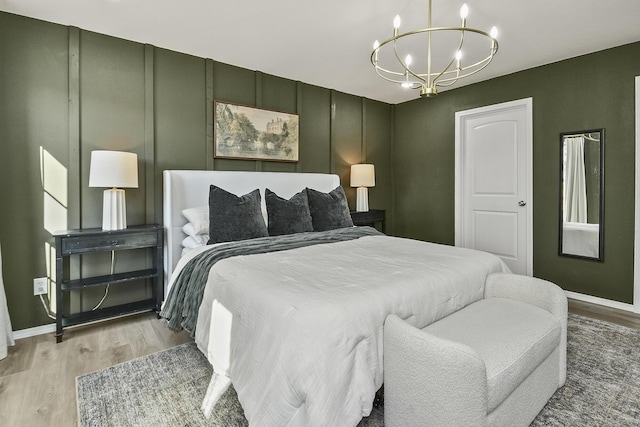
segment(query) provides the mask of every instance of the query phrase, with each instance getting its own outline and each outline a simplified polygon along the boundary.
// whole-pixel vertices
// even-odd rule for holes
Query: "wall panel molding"
[[[207,170],[215,170],[215,163],[213,146],[214,142],[214,132],[213,128],[214,124],[213,114],[214,114],[213,108],[214,96],[214,61],[210,59],[205,59],[205,92],[206,128],[205,153],[207,161]]]
[[[295,87],[296,93],[296,102],[295,111],[300,117],[303,113],[301,112],[303,103],[302,87],[302,83],[300,81],[296,81]],[[298,174],[303,171],[303,158],[301,154],[301,150],[299,150],[299,160],[296,164],[295,170]],[[298,129],[299,136],[300,138],[301,134],[300,126]]]
[[[67,229],[82,228],[81,193],[81,147],[80,96],[80,48],[81,36],[80,29],[76,27],[69,27],[69,50],[68,59],[69,63],[68,106],[68,161],[67,170],[68,174],[67,181],[68,190],[67,202]],[[79,277],[82,269],[81,262],[77,257],[72,257],[69,266],[69,271],[72,277]],[[69,296],[69,307],[73,310],[77,310],[81,305],[81,294],[73,291]]]
[[[144,147],[145,195],[145,217],[147,223],[161,222],[162,218],[162,212],[155,212],[155,165],[156,161],[155,156],[155,91],[154,78],[155,72],[154,47],[145,43],[144,50],[144,96],[145,100],[144,109]]]
[[[367,124],[367,117],[366,98],[362,97],[361,100],[361,151],[360,162],[363,163],[367,162],[367,130],[366,132]]]
[[[396,200],[396,174],[394,169],[395,161],[395,112],[396,110],[395,105],[391,105],[389,114],[390,124],[390,143],[389,150],[391,174],[390,179],[390,208],[387,212],[387,220],[391,226],[387,228],[387,233],[393,235],[395,232],[395,206]]]
[[[331,89],[330,92],[330,138],[329,142],[330,156],[330,173],[335,173],[335,163],[334,144],[336,137],[336,97],[335,90]]]
[[[263,108],[263,73],[259,71],[255,71],[255,107],[259,108]],[[260,172],[263,170],[263,162],[260,160],[255,160],[255,171]]]
[[[68,199],[67,214],[68,228],[78,228],[82,226],[81,221],[81,205],[80,201],[81,187],[81,175],[80,166],[81,162],[80,141],[80,30],[76,27],[69,27],[69,56],[68,61],[69,71],[68,94],[68,127],[69,131],[68,136],[68,153],[69,157],[68,168]]]

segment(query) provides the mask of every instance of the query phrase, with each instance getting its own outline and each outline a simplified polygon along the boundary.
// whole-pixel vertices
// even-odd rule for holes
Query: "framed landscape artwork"
[[[215,100],[214,105],[214,157],[221,158],[292,162],[299,162],[299,116],[295,114],[251,107],[219,101]]]

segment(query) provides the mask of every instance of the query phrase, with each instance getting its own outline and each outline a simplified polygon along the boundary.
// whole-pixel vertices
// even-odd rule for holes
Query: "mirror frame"
[[[604,258],[604,158],[605,128],[598,128],[592,129],[560,133],[560,142],[559,146],[560,150],[559,162],[560,166],[559,195],[559,231],[558,254],[562,256],[603,262]],[[598,245],[598,257],[592,257],[568,253],[563,253],[563,234],[564,200],[563,188],[564,174],[564,139],[569,136],[589,133],[600,133],[599,156],[599,167],[600,171],[599,182],[599,225],[598,236],[599,240]]]

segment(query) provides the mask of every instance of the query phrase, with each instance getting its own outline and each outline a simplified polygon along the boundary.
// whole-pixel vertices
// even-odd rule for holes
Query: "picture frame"
[[[299,115],[295,114],[231,103],[218,100],[214,100],[214,158],[220,158],[269,161],[288,162],[299,162]]]

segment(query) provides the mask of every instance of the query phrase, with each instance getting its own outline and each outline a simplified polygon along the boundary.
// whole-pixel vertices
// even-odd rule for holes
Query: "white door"
[[[456,245],[490,252],[501,258],[514,273],[528,275],[533,274],[532,177],[532,98],[464,111],[456,112],[456,218],[455,237]]]

